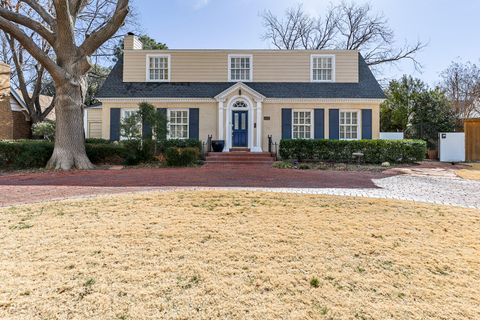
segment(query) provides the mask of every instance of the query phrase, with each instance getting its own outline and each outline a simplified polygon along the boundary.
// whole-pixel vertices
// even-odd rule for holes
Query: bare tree
[[[0,33],[0,39],[2,46],[0,53],[0,61],[4,61],[11,65],[12,77],[12,87],[19,90],[25,104],[32,123],[43,121],[54,108],[54,98],[49,106],[41,106],[40,101],[41,94],[55,95],[55,90],[53,82],[47,70],[33,58],[23,46],[7,33]],[[102,45],[92,56],[93,67],[88,74],[88,85],[86,101],[86,105],[96,102],[92,97],[99,85],[108,75],[109,67],[103,67],[111,63],[116,54],[116,45],[127,31],[138,30],[136,15],[130,11],[124,23],[117,33]],[[75,26],[76,42],[83,42],[89,33],[107,21],[112,11],[115,1],[109,0],[90,0],[77,18]],[[52,55],[52,49],[49,43],[42,38],[34,34],[27,28],[19,26],[26,33],[30,35],[32,40],[48,55]],[[23,14],[33,19],[41,19],[35,11],[26,6],[12,7],[12,2],[7,8]],[[53,2],[44,2],[49,13],[54,14]],[[4,8],[8,2],[3,2]]]
[[[450,66],[445,70],[441,74],[442,81],[440,85],[445,92],[447,96],[451,101],[458,118],[463,119],[471,117],[472,115],[480,113],[480,69],[477,65],[470,62],[465,63],[457,62],[452,62]]]
[[[28,52],[12,37],[7,33],[3,33],[1,37],[5,46],[1,56],[1,60],[13,65],[13,69],[12,79],[14,79],[14,87],[18,88],[25,104],[27,111],[32,123],[42,122],[54,108],[53,98],[49,106],[46,107],[41,105],[40,99],[43,83],[47,75],[44,67],[36,62]],[[51,49],[50,45],[44,41],[39,46],[44,53],[48,55]]]
[[[418,40],[414,45],[405,44],[401,47],[395,47],[395,34],[389,26],[388,21],[383,14],[375,14],[370,4],[359,5],[355,3],[343,2],[337,6],[331,5],[323,17],[312,17],[306,13],[301,5],[287,10],[284,18],[279,18],[268,10],[261,15],[264,22],[265,32],[262,38],[277,48],[289,50],[300,49],[334,49],[357,50],[361,51],[367,63],[373,66],[388,63],[393,63],[403,60],[411,60],[417,69],[421,67],[420,63],[415,59],[415,54],[424,48],[425,44]]]
[[[87,87],[87,74],[91,67],[91,57],[103,43],[107,42],[118,30],[124,22],[129,10],[128,6],[129,0],[108,1],[114,5],[109,15],[102,21],[95,21],[96,27],[87,28],[83,36],[79,36],[78,26],[81,22],[78,19],[91,1],[87,0],[0,0],[0,28],[20,43],[39,64],[48,71],[55,84],[56,132],[54,152],[46,167],[67,170],[72,168],[85,169],[93,167],[85,152],[83,125],[83,110]],[[31,37],[25,29],[47,42],[52,47],[52,54],[46,54]],[[18,9],[35,12],[35,17],[28,16]],[[49,10],[50,3],[53,9]]]

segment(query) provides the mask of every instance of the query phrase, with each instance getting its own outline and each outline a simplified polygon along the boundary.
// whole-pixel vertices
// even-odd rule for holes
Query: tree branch
[[[72,55],[75,44],[74,27],[72,19],[70,15],[70,11],[68,2],[66,2],[70,0],[54,0],[54,5],[56,14],[57,32],[58,43],[61,44],[62,48],[55,47],[55,51],[63,50],[69,51]]]
[[[62,69],[53,61],[37,46],[33,40],[29,37],[19,28],[13,23],[9,21],[2,17],[0,17],[0,29],[2,29],[9,34],[14,38],[38,61],[44,66],[54,79],[61,79],[63,74]]]
[[[29,18],[25,16],[11,11],[0,7],[0,16],[10,21],[17,23],[26,27],[37,33],[52,45],[54,44],[55,38],[53,32],[45,27],[40,23]]]
[[[88,0],[68,0],[69,2],[69,8],[71,16],[75,19],[80,11],[88,4]]]
[[[20,2],[23,2],[29,5],[44,21],[50,25],[52,29],[56,29],[56,23],[54,17],[43,7],[35,0],[20,0]]]
[[[129,0],[118,0],[116,8],[114,13],[112,17],[107,24],[93,32],[90,36],[85,39],[84,43],[80,46],[80,50],[84,55],[89,56],[93,54],[100,46],[112,36],[113,36],[118,29],[124,21],[127,15],[129,10],[128,6]]]

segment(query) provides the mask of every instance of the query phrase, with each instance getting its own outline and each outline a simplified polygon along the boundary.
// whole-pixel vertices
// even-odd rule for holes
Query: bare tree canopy
[[[442,79],[440,85],[450,100],[459,119],[469,118],[480,113],[480,67],[470,62],[465,63],[459,62],[452,62],[450,66],[440,74]]]
[[[124,22],[129,11],[129,0],[0,0],[0,28],[12,38],[19,42],[24,49],[49,73],[55,84],[56,132],[54,153],[46,167],[67,170],[74,168],[84,169],[93,167],[85,152],[83,125],[83,110],[87,87],[87,74],[91,67],[91,57],[101,46],[115,35]],[[44,43],[51,47],[51,51],[46,51],[39,43]],[[93,7],[93,12],[100,12],[105,13],[92,16],[88,9]],[[90,22],[85,24],[85,14]]]
[[[3,50],[0,54],[0,60],[5,62],[12,66],[12,84],[14,88],[19,90],[25,104],[29,116],[32,123],[43,121],[54,108],[54,98],[48,107],[42,106],[40,98],[43,81],[47,76],[44,67],[38,64],[26,50],[12,37],[7,33],[0,33],[0,38],[3,46]],[[39,44],[39,48],[47,54],[49,54],[51,47],[44,42]]]
[[[278,49],[292,50],[299,49],[311,49],[315,50],[328,49],[360,50],[368,64],[372,66],[388,63],[393,63],[403,60],[410,60],[418,70],[421,66],[414,55],[424,48],[425,44],[419,41],[412,45],[405,44],[401,47],[396,47],[394,31],[389,27],[388,21],[383,14],[376,14],[369,3],[362,5],[355,3],[343,2],[337,6],[331,5],[323,16],[313,17],[305,12],[301,5],[294,8],[287,9],[283,18],[279,18],[270,11],[266,11],[262,14],[265,30],[262,38],[270,43]]]
[[[43,121],[54,108],[54,98],[49,106],[42,106],[40,96],[46,94],[55,97],[54,83],[49,74],[25,49],[22,45],[7,33],[1,32],[0,39],[2,46],[0,53],[0,60],[10,64],[12,72],[12,87],[19,91],[25,103],[32,124]],[[108,74],[111,61],[117,53],[118,42],[123,41],[123,36],[127,31],[138,30],[138,19],[135,19],[136,15],[130,12],[122,26],[114,36],[100,46],[92,56],[93,67],[88,74],[88,86],[85,104],[88,105],[96,102],[93,96],[100,85]],[[109,0],[90,0],[79,15],[75,26],[76,42],[82,42],[92,30],[97,28],[109,18],[115,1]],[[32,38],[41,49],[48,55],[54,54],[49,43],[42,38],[33,34]],[[37,13],[33,10],[22,10],[29,6],[20,7],[23,13],[34,20]],[[50,6],[49,11],[53,12],[53,6]],[[25,29],[26,34],[30,34],[29,30]]]

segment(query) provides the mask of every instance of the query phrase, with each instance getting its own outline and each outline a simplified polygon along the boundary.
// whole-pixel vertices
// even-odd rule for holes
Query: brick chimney
[[[0,62],[0,139],[13,139],[13,120],[10,103],[10,66],[6,64]]]
[[[135,34],[131,32],[130,32],[125,36],[124,41],[124,50],[142,50],[143,48],[143,44]]]

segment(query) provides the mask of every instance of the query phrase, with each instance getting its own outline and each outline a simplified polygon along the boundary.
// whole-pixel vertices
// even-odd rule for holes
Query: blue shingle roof
[[[383,91],[362,56],[359,54],[359,83],[324,83],[282,82],[252,82],[246,83],[249,87],[268,98],[332,98],[383,99],[384,95]],[[96,97],[99,98],[212,98],[235,84],[231,82],[164,82],[160,83],[154,82],[123,82],[123,59],[120,59],[114,67]]]

